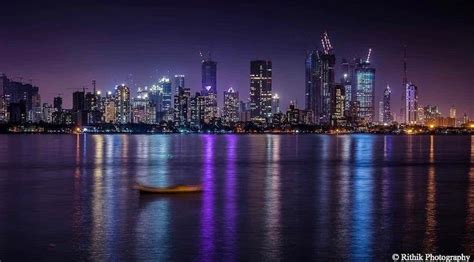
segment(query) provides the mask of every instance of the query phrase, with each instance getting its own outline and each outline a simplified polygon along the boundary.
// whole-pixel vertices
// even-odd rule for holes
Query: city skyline
[[[369,48],[373,49],[371,63],[377,70],[377,79],[375,89],[375,105],[382,99],[384,87],[388,84],[392,88],[392,101],[400,101],[402,77],[403,46],[407,44],[408,80],[419,87],[420,105],[437,104],[445,115],[451,105],[455,104],[461,116],[464,112],[473,115],[470,100],[473,94],[468,72],[473,70],[473,62],[471,49],[472,35],[464,33],[471,21],[466,14],[468,9],[461,8],[465,3],[457,2],[457,8],[432,4],[425,6],[421,3],[416,3],[407,8],[400,4],[391,3],[385,4],[369,3],[363,8],[353,4],[344,5],[313,3],[306,7],[302,2],[291,5],[281,2],[265,5],[246,3],[236,5],[233,11],[219,3],[211,1],[202,6],[190,4],[181,8],[171,3],[156,5],[152,3],[131,6],[119,3],[107,7],[97,4],[87,6],[88,12],[83,12],[86,7],[78,4],[72,7],[61,4],[50,10],[48,5],[41,6],[16,4],[9,4],[6,16],[0,19],[9,27],[4,33],[3,45],[0,50],[3,62],[1,71],[12,77],[22,76],[25,82],[33,78],[33,83],[41,88],[43,101],[52,101],[56,93],[65,93],[66,88],[81,88],[95,79],[99,90],[112,90],[115,85],[126,81],[135,96],[136,88],[150,84],[164,75],[185,74],[187,86],[192,92],[199,91],[201,80],[199,49],[212,52],[212,59],[217,62],[217,101],[222,107],[223,91],[232,86],[244,98],[249,92],[248,61],[259,59],[272,60],[274,73],[272,90],[281,96],[281,108],[287,109],[290,101],[297,100],[300,108],[304,108],[304,61],[307,51],[319,48],[321,32],[328,30],[336,56],[336,83],[342,74],[339,67],[342,58],[365,57]],[[308,21],[300,18],[295,14],[307,14],[306,8],[319,15],[317,26],[308,27]],[[108,22],[111,15],[121,10],[126,12],[136,20]],[[255,22],[261,22],[270,29],[257,34],[247,30]],[[178,10],[190,17],[182,20],[172,18],[169,13]],[[367,20],[359,19],[351,11],[366,10]],[[239,16],[248,12],[257,12],[262,10],[268,11],[257,17]],[[422,6],[425,8],[422,19],[412,10]],[[24,18],[24,23],[16,23],[8,18],[14,15]],[[45,37],[36,31],[48,28],[54,29]],[[393,112],[399,112],[400,103],[392,102]],[[26,21],[39,20],[33,27],[25,26]],[[166,10],[159,16],[152,16],[151,11]],[[72,101],[65,96],[64,106],[71,107]],[[380,12],[384,7],[393,11],[384,15]],[[446,86],[450,86],[459,92],[446,92]],[[412,30],[413,25],[426,30]],[[195,21],[197,17],[203,16],[207,19]],[[398,20],[399,14],[404,14],[404,19]],[[443,24],[436,19],[442,15]],[[278,18],[281,14],[286,26]],[[337,12],[339,20],[332,15]],[[235,30],[228,29],[235,24]],[[175,31],[169,31],[173,24]],[[152,36],[158,31],[160,36]],[[213,12],[214,16],[204,15]],[[75,20],[80,15],[84,18]]]

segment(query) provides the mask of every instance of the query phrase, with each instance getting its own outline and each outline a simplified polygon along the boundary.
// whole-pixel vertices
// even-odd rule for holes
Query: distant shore
[[[186,128],[178,128],[165,124],[129,124],[123,125],[105,124],[85,126],[44,124],[0,124],[0,134],[217,134],[279,134],[283,135],[306,134],[339,135],[355,134],[394,135],[474,135],[474,128],[470,127],[442,127],[410,126],[397,125],[387,126],[370,126],[354,128],[340,127],[339,128],[329,127],[302,125],[298,126],[270,127],[247,126],[241,125],[232,127],[224,126],[209,126],[201,130]]]

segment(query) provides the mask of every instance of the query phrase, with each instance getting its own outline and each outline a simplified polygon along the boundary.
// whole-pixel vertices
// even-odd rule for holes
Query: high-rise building
[[[239,93],[236,91],[231,87],[226,91],[224,93],[224,101],[223,116],[223,120],[225,124],[229,124],[233,123],[238,122],[239,118]]]
[[[205,104],[205,100],[206,96],[202,96],[201,93],[197,92],[194,96],[192,96],[190,100],[191,120],[190,126],[193,128],[198,129],[204,124]]]
[[[272,106],[272,62],[263,60],[256,60],[250,62],[250,98],[251,116],[252,120],[263,122],[271,118]]]
[[[37,86],[33,86],[32,83],[24,83],[10,80],[4,73],[0,77],[0,88],[2,96],[2,103],[4,108],[9,108],[9,103],[20,103],[20,101],[25,101],[24,105],[26,106],[26,117],[28,117],[28,113],[32,111],[33,107],[33,97],[38,95],[39,89]],[[16,106],[15,104],[15,108],[19,108]]]
[[[202,84],[201,95],[205,96],[209,94],[210,93],[217,94],[217,64],[216,62],[209,59],[204,59],[206,60],[202,60],[201,68],[202,70]]]
[[[131,123],[131,106],[130,91],[128,87],[126,85],[122,84],[123,85],[118,85],[115,90],[116,116],[116,123],[122,124],[126,124]]]
[[[175,74],[173,83],[174,85],[174,89],[175,95],[178,95],[181,90],[185,87],[185,76],[183,75],[176,75]]]
[[[175,126],[180,127],[187,127],[189,124],[191,120],[191,111],[190,107],[191,97],[191,92],[189,88],[184,88],[184,86],[180,87],[177,95],[175,95],[174,100],[174,120]]]
[[[53,103],[53,107],[56,112],[61,112],[62,110],[62,104],[63,102],[62,97],[58,96],[59,97],[54,97]]]
[[[148,87],[141,88],[139,87],[137,91],[137,95],[132,101],[132,123],[156,124],[156,111],[150,100],[148,89]]]
[[[449,110],[449,114],[450,118],[454,118],[455,120],[456,116],[456,107],[453,105],[452,105]]]
[[[116,123],[116,110],[117,112],[116,103],[116,96],[115,98],[111,91],[108,91],[106,95],[103,100],[103,105],[104,111],[103,120],[105,123],[109,123],[112,124]]]
[[[345,94],[345,90],[344,86],[340,84],[335,84],[334,87],[332,91],[331,106],[331,118],[330,116],[332,126],[341,126],[345,125],[345,101],[346,103]]]
[[[409,83],[411,84],[407,84],[406,89],[405,98],[406,96],[406,102],[405,106],[406,110],[406,116],[405,120],[406,124],[418,124],[417,120],[418,120],[417,116],[418,102],[418,89],[416,85]]]
[[[392,122],[391,105],[391,90],[388,84],[384,91],[383,102],[383,123],[385,124],[389,124]]]
[[[281,112],[280,108],[280,104],[279,102],[280,98],[279,98],[278,94],[275,93],[272,98],[272,114],[277,114]]]
[[[375,121],[375,69],[370,67],[370,63],[367,61],[363,61],[358,64],[355,70],[356,80],[356,99],[359,103],[359,111],[358,116],[363,122],[368,123]]]
[[[350,107],[351,103],[354,99],[356,97],[354,84],[354,75],[355,65],[354,63],[350,63],[345,59],[343,59],[341,64],[342,74],[341,82],[344,87],[345,91],[345,114],[347,117],[350,113]]]
[[[383,101],[379,101],[378,114],[378,121],[381,125],[382,124],[384,123],[383,119],[384,121],[384,110],[383,105],[384,105]]]
[[[313,50],[307,54],[305,62],[305,110],[312,111],[313,115],[313,123],[319,123],[319,117],[321,110],[321,68],[321,53],[317,50]]]
[[[160,119],[166,121],[173,120],[173,99],[172,84],[169,78],[165,77],[163,77],[159,80],[158,84],[160,87],[162,91],[162,99],[161,112]]]

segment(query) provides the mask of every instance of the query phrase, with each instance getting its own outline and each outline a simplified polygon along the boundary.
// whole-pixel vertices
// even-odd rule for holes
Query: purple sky
[[[448,5],[440,5],[430,1],[359,1],[289,2],[267,1],[230,3],[226,1],[124,1],[106,1],[54,2],[13,4],[3,4],[0,20],[0,71],[11,77],[31,78],[39,86],[43,101],[51,103],[56,93],[63,93],[66,107],[71,106],[72,88],[88,87],[94,78],[100,91],[112,90],[115,84],[130,81],[130,73],[137,86],[150,85],[162,75],[186,74],[186,87],[196,91],[200,90],[200,49],[212,51],[212,59],[218,61],[218,80],[219,104],[222,105],[222,92],[231,86],[240,92],[241,100],[248,97],[250,59],[271,59],[273,63],[273,90],[280,95],[282,108],[286,108],[290,100],[297,99],[300,107],[304,107],[304,62],[306,50],[320,47],[320,35],[324,30],[328,30],[339,64],[342,58],[365,57],[369,47],[373,49],[371,61],[376,69],[376,96],[379,101],[387,83],[392,87],[394,112],[398,113],[400,102],[403,44],[408,44],[408,79],[419,87],[420,104],[439,104],[445,116],[453,103],[460,115],[465,112],[474,117],[474,85],[471,79],[474,72],[474,21],[471,17],[474,9],[468,1],[450,1]]]

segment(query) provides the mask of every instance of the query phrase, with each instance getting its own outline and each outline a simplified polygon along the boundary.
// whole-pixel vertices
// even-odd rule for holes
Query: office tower
[[[388,84],[384,91],[383,102],[383,123],[385,124],[389,124],[392,122],[391,105],[391,90]]]
[[[190,100],[191,120],[190,127],[196,129],[200,129],[204,123],[205,104],[205,100],[206,96],[202,96],[201,93],[197,92],[194,96],[192,96]]]
[[[411,84],[407,84],[406,89],[405,98],[406,96],[406,102],[405,106],[406,110],[406,116],[405,120],[406,124],[417,124],[417,120],[418,98],[418,89],[416,85],[409,83]]]
[[[41,98],[39,94],[35,94],[32,98],[32,110],[28,112],[28,120],[29,122],[38,123],[42,121],[43,120],[42,117],[43,116],[42,112],[43,110],[41,102]]]
[[[359,103],[359,110],[358,117],[365,123],[369,123],[374,121],[375,115],[375,69],[370,66],[369,60],[361,62],[357,65],[355,70],[356,84],[356,99]]]
[[[2,100],[3,108],[9,108],[9,103],[20,103],[23,99],[27,116],[28,118],[28,114],[32,111],[33,105],[33,96],[38,95],[39,89],[37,86],[33,86],[32,83],[24,83],[10,80],[4,73],[0,77],[0,89],[2,93]],[[15,110],[19,106],[15,105]],[[19,112],[18,110],[15,112]]]
[[[275,93],[272,98],[272,114],[275,114],[280,113],[280,108],[279,99],[280,99],[278,95],[278,94]]]
[[[176,75],[174,76],[174,80],[173,82],[175,95],[178,95],[181,90],[185,87],[185,76],[183,75]]]
[[[112,124],[116,123],[116,98],[110,90],[106,95],[103,100],[104,108],[104,112],[103,119],[105,123],[109,123]]]
[[[301,123],[300,119],[301,121],[300,111],[296,106],[294,102],[295,101],[290,101],[290,104],[287,110],[286,115],[286,122],[291,125],[297,125]]]
[[[271,114],[272,106],[271,108],[272,96],[272,65],[271,61],[255,60],[250,62],[250,102],[251,116],[252,120],[263,122],[267,119],[271,118]]]
[[[405,44],[404,48],[403,65],[403,71],[404,73],[402,83],[402,90],[400,115],[400,118],[403,118],[404,121],[406,121],[407,110],[406,105],[406,89],[408,85],[407,72],[407,63],[406,59],[407,53],[407,47]]]
[[[53,117],[54,109],[52,105],[47,103],[44,103],[42,107],[42,117],[41,117],[43,122],[48,123],[52,123],[53,121]]]
[[[148,91],[148,87],[141,88],[139,87],[137,91],[137,96],[132,99],[132,123],[156,124],[156,112],[155,108],[151,103]]]
[[[382,124],[384,123],[383,119],[384,121],[384,110],[383,105],[384,105],[383,101],[379,101],[378,114],[378,121],[381,125]]]
[[[126,85],[122,84],[123,85],[118,85],[115,90],[115,95],[116,123],[122,124],[126,124],[131,123],[131,108],[130,91],[128,87]]]
[[[201,95],[207,96],[210,93],[217,94],[217,64],[216,62],[209,59],[203,59],[201,64],[202,70],[202,84]]]
[[[62,102],[62,97],[61,97],[57,96],[59,97],[54,97],[53,102],[53,107],[56,112],[61,112],[62,110],[62,106],[63,100]]]
[[[456,107],[453,105],[452,105],[449,110],[449,114],[450,118],[454,118],[455,120],[456,116]]]
[[[27,119],[27,109],[26,100],[24,100],[20,99],[19,102],[9,102],[8,109],[9,121],[10,123],[21,124],[25,123]]]
[[[155,122],[158,123],[163,120],[164,113],[163,112],[163,102],[162,104],[163,98],[163,88],[159,85],[153,84],[150,88],[148,94],[150,101],[151,105],[155,108],[155,118],[156,116]]]
[[[72,121],[77,125],[82,125],[87,124],[87,114],[85,111],[85,92],[83,91],[75,91],[77,92],[73,92],[73,96],[72,117]]]
[[[340,84],[335,84],[333,90],[332,89],[331,108],[331,118],[330,116],[332,126],[340,126],[345,125],[345,119],[344,115],[345,111],[345,90],[344,86]]]
[[[353,82],[354,78],[354,76],[355,64],[351,63],[350,63],[345,59],[343,59],[341,65],[342,75],[341,82],[344,87],[345,91],[345,111],[346,116],[350,114],[350,106],[352,100],[356,97],[354,93],[355,89]]]
[[[178,93],[174,98],[174,122],[175,126],[180,127],[186,127],[189,125],[191,118],[190,102],[191,98],[191,92],[189,88],[184,88],[184,86],[178,88]]]
[[[335,68],[336,58],[333,52],[333,48],[330,42],[327,32],[322,35],[321,39],[323,50],[323,54],[320,56],[321,60],[320,74],[321,82],[321,110],[319,118],[320,118],[320,124],[326,125],[331,123],[331,114],[333,91],[334,86],[335,82]]]
[[[321,53],[317,50],[313,50],[307,54],[305,62],[305,110],[312,111],[313,115],[312,123],[319,123],[319,117],[321,110],[321,76],[320,78],[321,70]]]
[[[225,124],[229,124],[233,123],[238,122],[239,118],[239,93],[236,91],[231,87],[226,91],[224,93],[224,101],[223,116],[223,120]]]
[[[201,68],[202,70],[202,78],[201,95],[204,98],[199,98],[204,100],[204,105],[205,109],[204,111],[203,118],[206,123],[210,123],[210,122],[215,120],[218,116],[217,99],[217,63],[214,61],[212,61],[209,56],[208,58],[202,60]]]
[[[162,101],[160,116],[161,120],[167,121],[172,120],[173,120],[173,103],[172,99],[173,99],[172,85],[170,79],[166,77],[162,77],[159,81],[158,84],[162,91]]]

